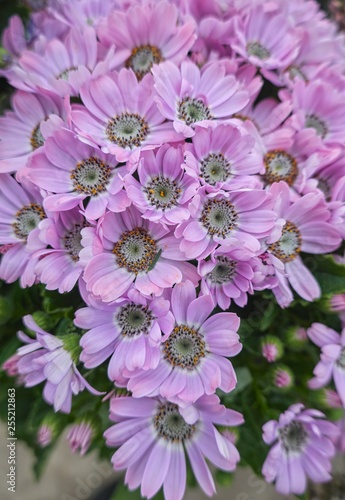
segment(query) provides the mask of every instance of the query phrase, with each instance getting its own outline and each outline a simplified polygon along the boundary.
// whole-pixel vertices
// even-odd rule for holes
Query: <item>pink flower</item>
[[[132,162],[137,162],[140,150],[151,149],[167,142],[179,141],[182,136],[174,131],[171,123],[164,123],[165,119],[158,109],[153,99],[153,81],[151,75],[146,75],[139,83],[132,70],[123,69],[118,73],[110,75],[102,75],[89,81],[81,87],[80,94],[85,107],[77,106],[72,113],[72,119],[76,126],[78,134],[83,141],[100,147],[106,153],[114,154],[118,162],[125,162],[131,158]]]
[[[37,442],[40,447],[43,448],[47,447],[52,441],[53,437],[53,430],[51,426],[46,423],[43,423],[39,428],[37,434]]]
[[[288,67],[296,57],[299,51],[301,34],[299,30],[291,27],[287,18],[278,7],[266,9],[262,3],[259,3],[250,9],[246,16],[242,17],[235,17],[234,22],[234,35],[230,43],[232,49],[254,65],[269,70]]]
[[[78,26],[81,28],[87,26],[99,27],[98,26],[103,18],[109,16],[111,12],[116,6],[116,0],[78,0],[80,1],[62,2],[60,4],[54,5],[55,10],[51,11],[52,15],[59,21],[74,29]]]
[[[41,221],[46,218],[46,214],[42,206],[42,197],[39,192],[35,190],[31,184],[23,185],[23,187],[18,183],[8,174],[0,174],[0,202],[2,209],[2,216],[0,224],[0,244],[11,245],[9,249],[2,255],[0,266],[0,278],[9,283],[13,282],[20,278],[21,287],[32,286],[37,278],[34,269],[38,259],[32,256],[34,251],[44,248],[45,246],[39,238],[39,231],[38,226]]]
[[[155,153],[151,151],[144,151],[140,156],[139,164],[137,174],[139,178],[139,182],[131,175],[128,174],[125,178],[125,185],[128,196],[132,202],[143,214],[144,218],[161,224],[174,225],[189,218],[189,212],[188,205],[194,195],[199,187],[199,182],[185,174],[184,170],[181,167],[183,163],[183,154],[181,146],[176,148],[168,145],[162,145]]]
[[[139,397],[158,394],[172,401],[185,406],[194,402],[204,394],[213,394],[217,387],[226,392],[231,391],[236,385],[237,379],[231,363],[226,357],[238,355],[242,348],[237,332],[239,325],[239,319],[235,313],[220,313],[209,317],[214,308],[214,303],[210,295],[204,295],[197,298],[194,285],[190,281],[186,281],[173,287],[171,298],[171,305],[175,320],[175,325],[167,340],[161,344],[161,358],[156,368],[147,371],[139,370],[132,372],[124,371],[124,375],[130,378],[127,387],[132,393],[134,397]]]
[[[270,191],[276,201],[276,210],[277,216],[285,220],[280,238],[268,246],[268,252],[285,265],[286,278],[282,273],[276,273],[280,283],[274,291],[278,292],[277,300],[282,307],[287,307],[290,299],[287,285],[288,281],[294,290],[305,300],[311,301],[319,297],[321,292],[318,284],[311,272],[306,268],[299,255],[301,251],[306,253],[319,254],[330,252],[338,248],[341,242],[338,231],[328,222],[330,215],[323,197],[318,194],[310,193],[298,199],[294,203],[290,203],[290,192],[286,182],[280,182],[272,185]],[[282,291],[287,300],[285,301],[281,295]]]
[[[186,57],[196,38],[195,32],[195,23],[191,20],[182,25],[178,26],[178,18],[179,12],[175,5],[165,1],[160,1],[143,5],[136,5],[123,12],[116,10],[99,24],[97,32],[101,42],[107,46],[115,45],[118,56],[127,68],[131,68],[139,79],[149,72],[154,64],[158,64],[162,61],[169,60],[179,65]]]
[[[127,469],[125,480],[131,490],[137,488],[141,483],[141,495],[151,499],[163,485],[165,500],[183,500],[186,484],[186,452],[194,474],[202,490],[209,496],[215,493],[215,484],[205,458],[222,470],[233,471],[240,457],[236,448],[230,439],[219,432],[214,425],[229,426],[236,426],[243,423],[242,415],[219,404],[219,398],[215,395],[200,398],[194,408],[193,417],[184,414],[175,404],[156,398],[112,398],[110,408],[110,419],[116,423],[104,432],[107,445],[113,447],[119,447],[111,459],[115,470]]]
[[[315,141],[331,145],[334,144],[343,144],[343,138],[345,131],[345,104],[341,102],[340,98],[341,94],[329,83],[318,80],[307,84],[302,81],[296,82],[292,93],[293,114],[290,120],[292,126],[299,130],[306,128],[310,128],[314,131]]]
[[[155,78],[155,87],[158,95],[156,99],[157,105],[163,115],[174,123],[175,130],[187,137],[192,137],[194,133],[194,126],[199,125],[206,127],[210,125],[210,121],[229,118],[233,114],[239,111],[249,102],[248,91],[242,90],[241,86],[234,76],[226,74],[226,66],[218,62],[205,65],[201,70],[191,61],[185,60],[181,65],[180,70],[176,65],[169,61],[153,67],[152,72]]]
[[[261,342],[261,346],[262,356],[266,358],[266,359],[270,364],[278,360],[282,356],[283,352],[283,345],[279,338],[271,335],[268,335],[263,338]]]
[[[160,344],[172,330],[174,325],[174,319],[169,309],[169,302],[160,297],[156,299],[145,299],[136,289],[131,289],[127,296],[111,304],[105,304],[98,301],[93,305],[76,311],[75,325],[88,331],[81,337],[80,344],[83,349],[80,358],[88,369],[98,366],[111,356],[108,368],[108,376],[110,380],[122,383],[126,380],[123,375],[124,367],[128,370],[141,369],[145,370],[155,368],[159,362],[160,356]]]
[[[307,477],[318,484],[331,480],[331,459],[336,452],[332,440],[339,435],[338,429],[334,424],[323,419],[324,414],[316,410],[304,410],[303,404],[295,404],[279,417],[279,421],[272,420],[263,425],[263,439],[266,444],[273,444],[261,470],[267,482],[276,482],[275,486],[278,492],[284,495],[292,493],[299,495],[304,493],[307,485]]]
[[[342,401],[343,407],[345,407],[345,328],[340,335],[334,330],[320,323],[313,323],[307,331],[308,337],[317,345],[321,348],[321,360],[316,366],[313,373],[315,377],[309,382],[309,387],[314,389],[322,387],[328,384],[333,377],[336,389]]]
[[[78,336],[73,334],[73,340],[69,335],[65,335],[65,338],[59,338],[44,331],[36,324],[31,316],[27,315],[23,319],[25,326],[36,333],[36,339],[29,337],[21,331],[18,334],[19,339],[28,345],[18,348],[17,353],[21,358],[18,363],[18,368],[19,374],[23,376],[25,387],[32,387],[44,381],[43,399],[49,404],[53,405],[56,412],[70,413],[72,404],[72,396],[77,394],[86,388],[90,392],[95,395],[103,394],[92,388],[76,367],[74,354],[65,349],[67,338],[69,346],[74,345],[74,349],[78,344]]]
[[[26,177],[39,187],[53,193],[45,199],[44,204],[47,209],[53,211],[63,211],[71,209],[88,201],[85,211],[85,217],[89,220],[96,220],[104,214],[107,208],[114,212],[123,211],[129,206],[130,202],[123,188],[123,177],[128,170],[124,167],[116,168],[118,163],[113,156],[104,154],[97,148],[92,147],[80,141],[72,131],[62,128],[55,131],[53,135],[47,139],[44,148],[35,154],[30,161],[29,167],[25,172]]]
[[[294,379],[292,371],[287,367],[282,365],[280,365],[274,369],[273,374],[273,385],[278,388],[281,389],[287,389],[292,387],[293,385]]]
[[[34,256],[40,258],[34,270],[40,281],[45,284],[47,290],[57,290],[62,293],[71,291],[82,274],[84,267],[80,261],[79,257],[79,253],[82,248],[81,241],[81,231],[87,224],[83,216],[77,208],[69,211],[54,214],[43,221],[39,224],[40,233],[39,238],[48,248],[35,253]]]
[[[163,289],[172,287],[176,283],[180,283],[185,275],[195,283],[199,282],[196,271],[193,265],[186,262],[183,255],[179,250],[179,241],[163,226],[142,218],[142,214],[133,207],[129,207],[125,212],[117,214],[108,212],[99,223],[98,230],[100,241],[101,247],[85,268],[84,278],[88,291],[99,297],[105,302],[112,302],[127,292],[133,283],[138,290],[144,295],[160,295]],[[89,244],[98,246],[92,239]]]
[[[0,118],[0,134],[1,138],[0,147],[0,173],[11,173],[24,168],[33,152],[44,144],[44,138],[41,132],[40,125],[52,115],[64,117],[65,115],[63,100],[57,96],[49,96],[43,93],[37,94],[30,94],[22,91],[17,91],[13,96],[12,103],[14,111],[10,111]]]
[[[255,177],[249,177],[253,174],[258,174],[261,169],[260,160],[258,156],[252,152],[255,142],[254,138],[250,135],[242,135],[238,129],[228,124],[224,124],[213,128],[206,128],[196,127],[195,134],[192,139],[192,144],[186,144],[185,155],[185,169],[188,174],[198,180],[210,190],[215,190],[222,189],[226,191],[229,190],[239,189],[243,187],[260,187],[260,184]]]
[[[272,204],[270,195],[262,190],[238,190],[229,192],[219,191],[214,193],[206,194],[206,188],[201,188],[190,205],[191,218],[187,221],[180,224],[175,231],[175,236],[182,239],[180,246],[180,250],[185,253],[187,259],[204,259],[220,244],[236,246],[243,246],[248,250],[254,253],[260,250],[260,244],[259,239],[269,235],[275,223],[275,215],[271,208]]]
[[[42,89],[46,89],[59,96],[72,95],[77,96],[82,82],[85,68],[91,71],[95,68],[98,59],[97,52],[97,40],[95,30],[89,26],[82,29],[76,28],[71,29],[63,41],[55,38],[46,42],[45,47],[38,52],[32,50],[24,51],[18,62],[18,66],[13,67],[11,72],[8,76],[11,85],[19,89],[31,92],[36,92]]]

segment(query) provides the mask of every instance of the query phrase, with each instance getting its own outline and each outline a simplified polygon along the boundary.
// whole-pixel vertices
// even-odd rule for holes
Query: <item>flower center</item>
[[[336,365],[340,367],[340,368],[345,370],[345,348],[342,348],[341,352],[337,361],[336,360]]]
[[[160,437],[172,442],[180,442],[191,438],[195,431],[195,425],[191,425],[185,422],[185,421],[178,411],[178,407],[176,404],[169,403],[160,405],[153,421],[153,424]]]
[[[237,226],[238,216],[233,205],[229,201],[224,199],[218,200],[213,199],[207,201],[202,211],[200,221],[207,230],[210,235],[222,236],[224,238]]]
[[[106,133],[110,141],[115,143],[123,148],[130,147],[139,147],[146,138],[149,132],[149,128],[147,123],[144,118],[143,118],[137,114],[126,113],[122,113],[109,121],[106,128]]]
[[[218,182],[225,182],[229,178],[230,174],[230,164],[224,157],[223,153],[211,153],[201,161],[201,168],[200,166],[201,177],[210,185],[214,185]]]
[[[186,97],[179,102],[177,111],[177,115],[179,119],[184,121],[187,125],[204,120],[210,120],[213,118],[208,107],[199,99],[194,99],[190,97]]]
[[[276,257],[283,262],[286,263],[294,260],[301,251],[301,246],[302,240],[300,232],[296,226],[292,222],[287,221],[282,230],[282,235],[278,241],[268,246],[268,250]]]
[[[68,79],[70,72],[74,71],[78,69],[78,67],[74,66],[71,67],[61,72],[56,78],[59,80],[63,80],[68,81]]]
[[[133,304],[128,304],[127,306],[121,307],[120,311],[117,315],[116,319],[118,323],[121,328],[121,332],[123,336],[129,337],[133,337],[142,333],[147,335],[151,327],[152,322],[154,318],[151,311],[148,308],[141,305]]]
[[[159,175],[159,176],[152,178],[148,183],[144,189],[145,194],[146,193],[149,203],[157,208],[164,210],[168,209],[177,204],[180,196],[181,190],[178,186],[176,182]]]
[[[33,150],[35,150],[40,147],[43,146],[44,142],[44,139],[42,134],[40,130],[40,122],[33,130],[31,135],[30,142]]]
[[[286,71],[288,72],[291,79],[294,80],[297,76],[306,82],[308,81],[308,80],[306,76],[302,70],[297,66],[293,65],[291,65]]]
[[[195,330],[185,325],[179,325],[174,328],[166,342],[164,344],[164,359],[174,366],[178,366],[183,369],[192,370],[199,364],[201,358],[205,357],[205,343],[202,336]]]
[[[269,50],[264,47],[263,45],[258,42],[249,42],[246,47],[246,49],[248,56],[253,56],[261,60],[265,60],[269,58],[271,54]]]
[[[79,261],[79,254],[83,247],[81,244],[82,235],[81,234],[81,230],[88,225],[86,224],[76,224],[70,231],[66,233],[63,239],[63,244],[65,248],[69,253],[73,261]]]
[[[102,161],[95,157],[91,157],[77,164],[77,166],[71,173],[70,178],[73,180],[74,190],[80,193],[83,193],[90,196],[94,196],[105,191],[110,179],[111,169]]]
[[[147,272],[152,269],[158,256],[158,259],[160,253],[157,247],[155,240],[153,240],[146,229],[137,227],[130,231],[123,233],[121,238],[114,246],[113,252],[116,256],[117,262],[120,267],[125,267],[130,272],[137,274],[140,272]]]
[[[154,64],[159,64],[163,60],[162,55],[160,49],[154,46],[148,45],[143,45],[133,49],[131,55],[127,60],[125,64],[127,68],[131,68],[134,72],[139,80],[143,78],[143,76],[149,72]]]
[[[40,221],[44,219],[46,215],[43,209],[40,205],[36,204],[31,204],[24,207],[16,213],[16,218],[13,224],[14,231],[17,237],[21,239],[26,240],[29,233],[37,227]]]
[[[297,453],[301,452],[303,448],[306,443],[308,435],[302,423],[297,421],[293,421],[278,431],[281,443],[284,449],[287,454],[291,453]]]
[[[236,261],[228,259],[226,256],[216,256],[217,263],[213,270],[207,274],[207,278],[213,283],[218,284],[223,284],[231,281],[235,273],[236,265]]]
[[[268,183],[271,184],[275,182],[284,181],[290,186],[293,184],[298,174],[298,170],[297,163],[294,157],[287,153],[283,151],[276,150],[274,151],[270,151],[266,154],[264,158],[265,170],[265,178]]]
[[[328,129],[326,123],[315,115],[311,114],[306,116],[305,124],[305,128],[306,127],[314,128],[317,134],[318,135],[323,139],[325,138],[328,132]]]

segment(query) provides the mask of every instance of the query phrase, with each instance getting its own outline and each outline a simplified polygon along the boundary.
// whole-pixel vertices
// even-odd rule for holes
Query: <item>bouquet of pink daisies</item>
[[[332,459],[344,452],[345,362],[345,267],[342,242],[345,237],[345,37],[312,0],[50,0],[31,3],[25,22],[13,15],[2,37],[1,74],[13,88],[10,107],[0,119],[0,253],[2,351],[0,356],[4,414],[8,388],[17,387],[17,435],[35,450],[39,467],[65,427],[73,451],[99,450],[100,456],[110,460],[115,470],[125,471],[124,480],[130,491],[139,488],[142,497],[152,498],[162,489],[166,500],[182,500],[187,486],[196,482],[208,496],[216,492],[216,482],[228,483],[238,465],[248,465],[283,494],[304,495],[309,482],[326,482],[332,479]]]

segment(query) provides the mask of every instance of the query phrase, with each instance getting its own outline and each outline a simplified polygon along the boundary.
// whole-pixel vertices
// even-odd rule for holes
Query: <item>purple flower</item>
[[[228,426],[236,426],[243,423],[242,415],[219,404],[219,398],[215,395],[201,397],[189,415],[183,414],[175,404],[156,398],[112,398],[110,408],[110,419],[117,423],[104,432],[107,446],[119,447],[111,459],[115,470],[127,469],[125,480],[131,490],[141,485],[141,495],[150,498],[154,496],[163,485],[165,500],[182,500],[186,485],[186,452],[194,474],[202,490],[211,497],[215,492],[215,485],[205,458],[222,470],[233,471],[240,457],[238,452],[231,440],[217,430],[215,425]]]
[[[45,448],[46,447],[52,442],[53,436],[53,430],[51,426],[47,423],[43,423],[39,428],[37,434],[37,442],[41,448]]]
[[[153,99],[153,80],[151,75],[146,75],[139,83],[132,70],[124,69],[111,75],[103,75],[93,78],[81,87],[80,94],[85,107],[77,106],[72,112],[72,119],[77,129],[78,134],[83,141],[100,147],[106,153],[114,154],[117,161],[124,162],[130,159],[132,164],[137,162],[140,150],[151,149],[162,144],[180,140],[181,136],[174,131],[171,123],[165,122],[165,118],[158,109]]]
[[[169,59],[178,65],[182,62],[196,39],[195,30],[195,22],[191,19],[184,24],[177,23],[181,20],[178,8],[165,0],[143,5],[135,5],[124,12],[116,10],[99,24],[97,32],[102,43],[108,47],[115,44],[118,59],[125,64],[127,68],[131,68],[139,79],[149,72],[153,65]]]
[[[139,178],[139,182],[131,175],[128,174],[125,178],[125,185],[128,196],[134,205],[143,213],[143,217],[152,221],[170,225],[177,224],[182,221],[188,219],[190,215],[188,205],[194,195],[199,187],[199,182],[185,174],[184,170],[181,167],[184,158],[181,146],[179,147],[164,145],[159,148],[155,153],[151,151],[144,151],[140,156],[139,164],[137,174]]]
[[[88,220],[95,220],[104,214],[107,208],[114,212],[123,211],[129,206],[130,202],[123,188],[123,176],[128,172],[125,166],[117,168],[118,163],[113,156],[104,154],[97,148],[92,147],[78,140],[73,132],[65,128],[61,128],[46,140],[44,149],[34,155],[25,173],[28,179],[39,187],[48,191],[52,194],[46,197],[44,204],[46,209],[53,211],[62,211],[71,209],[86,202],[85,215]]]
[[[313,323],[307,331],[308,336],[317,346],[321,347],[321,360],[316,366],[313,372],[315,376],[309,383],[309,387],[314,389],[322,387],[328,384],[333,379],[338,393],[342,401],[343,406],[345,407],[345,328],[340,335],[332,329],[320,323]]]
[[[195,133],[194,129],[195,125],[205,126],[210,125],[210,120],[226,119],[243,108],[249,101],[248,91],[242,90],[239,83],[233,75],[226,74],[226,67],[218,62],[206,64],[201,71],[197,65],[189,60],[184,60],[179,68],[169,60],[153,67],[152,72],[155,78],[155,87],[158,94],[156,98],[157,105],[163,115],[169,120],[173,121],[175,130],[187,137],[192,137]]]
[[[240,190],[228,192],[220,191],[206,195],[205,188],[201,188],[190,205],[191,218],[187,221],[180,224],[175,231],[175,237],[182,238],[180,249],[185,255],[187,259],[205,259],[220,244],[232,245],[234,247],[244,247],[254,253],[260,250],[260,244],[259,239],[269,235],[275,224],[275,214],[271,209],[271,197],[264,190]]]
[[[34,269],[38,259],[33,257],[33,252],[46,247],[39,238],[39,231],[38,226],[41,221],[46,218],[46,214],[42,206],[42,196],[31,183],[26,183],[22,186],[18,183],[8,174],[0,174],[0,200],[2,215],[0,223],[0,244],[11,245],[2,256],[0,267],[0,278],[9,283],[15,282],[20,277],[20,283],[22,287],[31,286],[35,283],[36,277]]]
[[[304,410],[303,404],[297,404],[289,407],[287,411],[279,416],[279,421],[272,420],[263,425],[263,439],[266,444],[273,444],[264,463],[262,472],[267,482],[274,482],[278,492],[284,495],[292,493],[299,495],[305,491],[308,478],[317,483],[324,482],[331,480],[331,459],[335,453],[335,448],[332,442],[339,434],[338,428],[334,424],[323,419],[324,414],[316,410]]]
[[[209,317],[213,310],[214,303],[210,295],[204,295],[196,298],[195,286],[189,281],[174,286],[171,296],[171,305],[175,320],[175,325],[167,340],[161,344],[161,357],[157,368],[145,371],[138,370],[131,373],[125,370],[124,375],[130,378],[127,387],[135,397],[139,397],[158,394],[172,401],[185,406],[196,401],[200,397],[205,394],[213,394],[218,387],[227,393],[236,387],[237,378],[231,363],[226,357],[238,355],[242,348],[237,332],[239,325],[239,317],[233,313],[220,313]]]
[[[7,173],[15,172],[25,167],[33,152],[44,144],[44,138],[41,132],[41,123],[48,119],[50,115],[55,115],[65,117],[65,112],[62,99],[56,96],[48,96],[43,93],[37,94],[32,94],[21,91],[17,91],[13,96],[12,103],[14,111],[10,111],[0,118],[0,134],[1,138],[0,151],[0,173]]]
[[[36,333],[36,339],[31,338],[26,335],[22,331],[18,332],[19,339],[29,345],[18,348],[17,353],[21,358],[18,362],[18,368],[19,374],[23,376],[25,387],[31,387],[45,381],[43,396],[44,400],[49,404],[53,405],[56,412],[70,413],[72,404],[72,396],[77,394],[86,388],[91,393],[95,395],[103,394],[92,388],[86,380],[80,373],[77,368],[74,360],[79,349],[79,339],[77,335],[73,334],[67,334],[61,338],[56,337],[44,331],[38,326],[30,315],[26,315],[23,319],[25,326]],[[67,345],[69,350],[65,350]]]
[[[81,328],[89,330],[81,337],[80,344],[83,349],[80,358],[88,369],[99,365],[111,356],[108,369],[108,377],[113,381],[124,383],[123,369],[131,370],[155,368],[160,361],[160,344],[171,331],[174,325],[174,319],[169,309],[169,301],[162,298],[146,299],[136,290],[132,288],[128,293],[128,295],[111,304],[106,304],[96,300],[94,305],[80,309],[76,311],[75,324]]]
[[[102,246],[101,252],[94,256],[85,268],[84,279],[87,285],[87,290],[100,297],[105,302],[110,302],[120,297],[133,285],[144,295],[160,295],[162,290],[182,281],[183,276],[193,280],[196,285],[198,281],[197,272],[193,265],[186,262],[183,255],[179,249],[179,241],[163,226],[142,218],[141,213],[133,207],[129,207],[125,212],[116,214],[108,212],[100,222],[98,228]]]

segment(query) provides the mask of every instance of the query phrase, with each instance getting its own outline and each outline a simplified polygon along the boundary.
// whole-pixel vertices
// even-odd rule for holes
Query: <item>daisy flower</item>
[[[307,486],[307,477],[316,483],[329,482],[332,478],[330,473],[332,467],[331,460],[335,453],[335,448],[332,442],[339,434],[337,426],[323,418],[324,414],[316,410],[305,410],[303,404],[295,404],[279,417],[279,421],[272,420],[263,425],[263,438],[266,444],[273,445],[263,465],[262,472],[266,481],[271,482],[275,481],[275,486],[278,492],[284,495],[294,494],[299,495],[303,494]]]
[[[0,266],[0,279],[4,279],[7,283],[11,283],[20,278],[21,287],[31,286],[35,283],[36,275],[34,269],[38,259],[32,255],[35,250],[39,250],[45,248],[45,244],[39,239],[39,231],[38,226],[41,221],[47,217],[42,205],[42,197],[35,187],[29,184],[24,187],[19,184],[8,174],[0,174],[0,201],[2,208],[2,213],[0,225],[0,244],[6,245],[10,245],[7,250],[2,256]]]
[[[307,331],[308,336],[317,346],[321,347],[321,359],[315,368],[313,372],[315,376],[309,383],[309,387],[316,389],[328,385],[332,378],[338,393],[341,399],[343,407],[345,408],[345,328],[340,335],[334,330],[320,323],[313,323]]]
[[[13,94],[12,103],[14,111],[7,111],[4,116],[0,117],[0,173],[12,173],[24,168],[33,152],[44,145],[44,138],[40,130],[41,123],[47,120],[50,116],[55,115],[65,118],[64,102],[61,98],[43,93],[37,94],[32,94],[21,91],[18,91]]]
[[[219,125],[214,128],[206,128],[196,127],[195,134],[192,139],[192,144],[186,144],[184,166],[188,174],[198,180],[210,190],[216,190],[220,189],[227,190],[239,189],[242,187],[260,187],[260,184],[256,178],[250,176],[254,174],[258,174],[261,170],[260,157],[252,151],[256,140],[250,135],[242,135],[238,129],[229,124]]]
[[[337,230],[329,223],[330,213],[321,194],[310,193],[303,196],[293,203],[290,202],[290,193],[288,185],[283,182],[272,184],[270,191],[276,201],[275,210],[278,218],[285,220],[280,238],[268,246],[267,250],[276,259],[284,264],[286,276],[282,273],[276,273],[280,283],[273,291],[282,292],[289,282],[293,289],[305,300],[312,301],[320,296],[320,288],[314,276],[305,266],[299,254],[303,252],[314,254],[319,254],[331,252],[337,249],[341,243],[341,239]],[[276,295],[278,301],[282,307],[286,307],[285,303]]]
[[[77,106],[72,112],[72,119],[77,129],[77,133],[84,142],[99,146],[106,153],[114,154],[118,162],[125,162],[132,157],[132,161],[137,161],[141,150],[152,149],[164,143],[179,141],[182,137],[174,131],[171,123],[164,123],[165,119],[158,109],[153,99],[153,81],[151,75],[147,75],[139,83],[132,70],[124,69],[111,75],[103,75],[92,79],[85,85],[81,87],[80,94],[85,107]]]
[[[95,396],[103,394],[92,388],[76,367],[77,355],[79,347],[79,336],[75,334],[67,334],[60,338],[54,336],[41,329],[35,322],[32,316],[28,315],[23,318],[24,325],[35,333],[36,339],[29,337],[21,331],[18,334],[19,339],[28,345],[18,348],[17,353],[20,357],[18,364],[18,368],[19,374],[23,376],[25,387],[32,387],[40,383],[45,381],[43,396],[44,400],[49,404],[53,405],[56,412],[70,413],[72,404],[72,396],[77,394],[86,389]]]
[[[155,299],[145,298],[136,290],[132,288],[126,296],[109,305],[98,301],[95,305],[77,310],[74,324],[88,331],[81,337],[80,344],[83,349],[79,359],[84,362],[86,368],[93,368],[100,365],[111,356],[108,368],[108,375],[109,379],[118,383],[124,383],[123,368],[131,370],[140,368],[144,370],[157,367],[160,357],[160,344],[171,331],[174,325],[174,320],[170,308],[169,302],[160,297]]]
[[[184,157],[181,146],[175,147],[167,145],[162,145],[155,153],[152,151],[145,151],[141,153],[137,173],[139,182],[131,175],[128,174],[125,178],[126,193],[134,205],[143,213],[143,217],[152,221],[170,225],[176,224],[189,218],[189,211],[188,207],[189,203],[199,187],[199,182],[186,174],[182,168]]]
[[[44,148],[38,152],[32,157],[25,174],[28,179],[39,187],[53,194],[46,197],[44,203],[47,210],[56,211],[65,211],[88,202],[84,210],[87,220],[96,220],[104,214],[107,208],[114,212],[124,211],[131,203],[123,189],[123,177],[127,172],[126,166],[118,167],[118,163],[112,155],[107,155],[98,149],[80,141],[73,132],[64,128],[59,128],[52,136],[47,138]]]
[[[106,444],[111,447],[119,447],[111,459],[115,470],[126,470],[125,482],[131,490],[141,486],[141,495],[151,499],[163,485],[165,500],[182,500],[186,486],[186,453],[190,462],[193,472],[202,490],[210,497],[216,492],[214,482],[205,458],[222,470],[233,471],[240,458],[236,448],[229,438],[219,432],[215,426],[238,426],[244,422],[241,414],[220,404],[219,398],[215,395],[201,397],[195,406],[196,419],[184,418],[177,405],[158,398],[148,398],[116,397],[111,400],[110,409],[110,419],[116,423],[104,432]]]
[[[225,65],[218,62],[205,65],[201,70],[192,62],[187,60],[182,62],[180,69],[176,65],[169,61],[153,67],[152,72],[155,79],[155,87],[158,95],[155,99],[158,107],[163,115],[173,122],[175,130],[187,137],[194,136],[194,126],[199,125],[206,127],[210,125],[210,121],[225,119],[238,112],[249,102],[249,96],[247,91],[242,89],[240,84],[233,75],[227,74]]]
[[[167,340],[161,344],[161,360],[155,369],[145,371],[139,370],[130,373],[124,370],[124,375],[130,377],[127,388],[136,397],[155,395],[160,395],[174,402],[185,406],[194,402],[204,394],[213,394],[218,387],[225,392],[233,391],[237,381],[235,373],[231,363],[226,357],[238,355],[242,348],[237,331],[239,327],[239,317],[233,313],[220,313],[209,317],[214,308],[214,303],[210,295],[204,295],[196,298],[195,286],[188,280],[173,287],[171,298],[171,306],[175,321],[175,325]]]
[[[179,242],[169,230],[160,225],[142,218],[142,214],[133,207],[129,207],[125,212],[117,214],[108,212],[100,222],[98,230],[101,240],[101,251],[90,260],[85,269],[84,278],[88,291],[99,297],[105,302],[112,302],[127,292],[133,283],[138,290],[145,296],[152,294],[160,295],[165,288],[169,288],[182,281],[183,277],[187,277],[197,284],[198,279],[196,270],[192,264],[184,262],[185,258],[178,248]],[[95,244],[91,240],[90,245]]]
[[[151,70],[152,66],[166,60],[170,60],[178,65],[185,59],[196,38],[195,31],[195,23],[192,19],[182,25],[178,25],[179,12],[176,6],[166,1],[160,1],[143,5],[136,5],[123,12],[116,10],[99,24],[97,32],[101,42],[108,47],[115,44],[117,55],[126,67],[132,69],[139,80]]]
[[[175,236],[182,239],[179,249],[185,254],[187,259],[204,259],[220,244],[243,246],[254,253],[260,249],[259,239],[269,235],[275,223],[275,214],[271,209],[271,197],[264,190],[238,190],[229,192],[219,191],[215,193],[206,194],[205,188],[201,188],[190,205],[191,218],[187,221],[180,224],[175,231]]]

